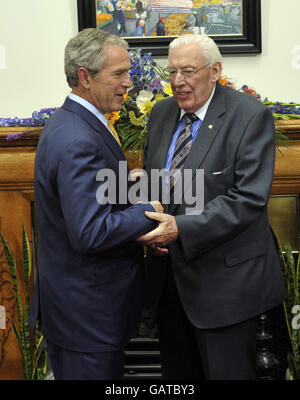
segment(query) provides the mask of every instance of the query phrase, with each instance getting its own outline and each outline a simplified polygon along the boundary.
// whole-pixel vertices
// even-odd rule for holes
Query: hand
[[[164,209],[160,202],[158,201],[151,201],[150,204],[155,208],[156,212],[160,213],[164,213]]]
[[[144,235],[143,235],[136,239],[140,243],[147,246],[153,248],[151,249],[158,248],[162,248],[166,246],[170,243],[174,241],[178,238],[179,234],[175,218],[172,215],[152,212],[145,211],[145,215],[150,218],[159,222],[158,227]]]
[[[156,256],[165,256],[169,254],[169,250],[167,248],[163,247],[158,247],[154,245],[152,246],[154,247],[148,247],[148,250],[153,254]]]

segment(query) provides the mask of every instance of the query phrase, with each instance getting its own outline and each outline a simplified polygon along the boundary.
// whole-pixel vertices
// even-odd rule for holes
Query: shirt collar
[[[216,87],[214,87],[210,96],[206,103],[199,109],[195,112],[195,113],[200,120],[203,121],[204,119],[208,108],[214,94],[215,90]],[[181,121],[182,117],[187,113],[182,109],[181,109],[180,119]]]
[[[70,93],[68,97],[72,100],[80,104],[91,112],[108,128],[107,119],[103,113],[92,104],[86,100],[79,96],[74,94],[75,93]]]

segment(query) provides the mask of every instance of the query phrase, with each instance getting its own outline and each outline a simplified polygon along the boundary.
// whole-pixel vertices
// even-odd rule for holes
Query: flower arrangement
[[[292,103],[271,102],[266,97],[263,101],[259,93],[258,93],[252,88],[247,85],[243,85],[240,89],[236,89],[235,85],[224,76],[222,76],[219,81],[222,85],[231,87],[241,92],[254,96],[257,100],[262,101],[265,106],[270,109],[272,113],[275,120],[281,120],[300,119],[300,104]],[[275,129],[276,138],[276,142],[278,150],[280,151],[279,145],[287,147],[289,138],[285,135],[285,131],[281,129]]]
[[[153,60],[151,53],[143,54],[141,49],[132,49],[129,53],[132,67],[130,74],[133,85],[125,96],[121,110],[107,115],[106,116],[114,126],[120,137],[123,150],[128,149],[132,151],[139,151],[141,157],[146,137],[146,128],[150,112],[155,104],[165,98],[172,95],[172,90],[165,69]],[[271,102],[268,99],[262,100],[260,95],[253,89],[245,85],[237,89],[234,84],[226,77],[222,76],[219,81],[223,85],[229,86],[240,91],[254,96],[272,111],[275,120],[300,119],[300,104],[292,103]],[[43,126],[50,116],[55,112],[56,108],[43,108],[39,112],[34,111],[31,118],[20,119],[16,118],[0,118],[0,127],[6,127],[15,126],[26,127]],[[277,144],[286,145],[287,139],[282,130],[276,130],[276,136]],[[6,138],[9,140],[15,140],[29,132],[21,131],[19,133],[11,134]]]
[[[252,88],[247,85],[244,85],[240,88],[236,90],[246,93],[251,95],[263,102],[264,105],[272,111],[275,120],[278,119],[286,120],[291,119],[300,119],[300,104],[295,103],[291,102],[290,103],[274,102],[269,101],[266,97],[263,101],[259,93],[258,93]],[[228,80],[228,78],[223,76],[219,79],[220,84],[225,86],[229,86],[236,89],[235,84]]]
[[[55,112],[57,108],[56,107],[54,108],[44,108],[39,111],[34,111],[31,118],[24,118],[18,119],[17,117],[13,118],[0,118],[0,126],[7,127],[15,126],[30,127],[42,126],[44,125],[46,120],[48,120],[51,115]]]
[[[20,119],[16,117],[14,118],[0,118],[0,127],[37,127],[44,126],[46,122],[50,117],[56,110],[56,106],[55,108],[44,108],[39,111],[34,111],[31,118],[22,118]],[[10,141],[16,140],[28,132],[24,131],[19,132],[14,134],[10,134],[7,136],[7,140]]]

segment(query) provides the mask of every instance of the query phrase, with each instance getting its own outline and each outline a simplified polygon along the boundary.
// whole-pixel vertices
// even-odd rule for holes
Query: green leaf
[[[281,265],[287,288],[287,298],[284,302],[284,310],[288,332],[289,334],[292,351],[288,356],[289,365],[289,369],[295,379],[300,379],[300,344],[299,337],[300,339],[299,329],[293,329],[292,321],[294,317],[292,310],[294,305],[299,305],[299,273],[300,257],[297,253],[297,262],[295,262],[296,255],[293,254],[291,246],[289,242],[287,242],[284,247],[285,254],[279,245],[279,252]]]
[[[16,267],[15,260],[9,247],[1,231],[0,232],[0,238],[3,245],[6,258],[10,271],[13,283],[17,306],[18,319],[20,331],[19,338],[20,336],[20,342],[23,343],[23,338],[21,329],[23,322],[23,314],[22,305],[19,293],[18,282],[17,272]]]
[[[300,286],[300,253],[298,253],[297,258],[296,270],[295,275],[295,304],[298,305],[300,304],[300,290],[299,292]],[[300,331],[299,332],[300,334]]]
[[[24,344],[26,351],[26,357],[25,355],[28,371],[28,373],[31,373],[32,358],[31,347],[31,338],[29,324],[30,300],[30,286],[31,264],[31,259],[30,248],[28,239],[26,231],[23,224],[23,265],[25,285],[25,296],[24,317],[23,321],[24,339]]]
[[[283,154],[279,146],[282,146],[288,148],[286,149],[290,149],[289,142],[289,137],[287,136],[283,133],[285,131],[279,130],[278,129],[275,131],[276,137],[276,145],[279,152],[281,152],[281,154]]]
[[[21,340],[20,335],[14,322],[13,320],[12,323],[12,329],[15,336],[19,345],[20,349],[22,348],[22,344]]]
[[[36,379],[37,377],[40,379],[42,375],[45,377],[47,366],[47,355],[46,350],[44,346],[44,339],[43,335],[41,335],[39,331],[36,330],[36,347],[34,352],[33,363],[32,375],[32,379]]]

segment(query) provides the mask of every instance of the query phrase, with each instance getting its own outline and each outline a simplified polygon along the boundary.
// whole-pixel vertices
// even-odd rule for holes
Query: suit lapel
[[[102,135],[105,142],[117,159],[125,159],[124,153],[119,145],[110,132],[106,127],[95,115],[80,104],[72,100],[67,97],[62,107],[72,112],[78,114],[82,118],[96,131]]]
[[[184,168],[199,168],[203,162],[206,155],[210,149],[215,139],[219,132],[222,122],[221,115],[223,115],[225,111],[225,96],[221,86],[217,84],[215,92],[206,114],[204,120],[198,133],[196,139],[188,156],[184,165]]]

